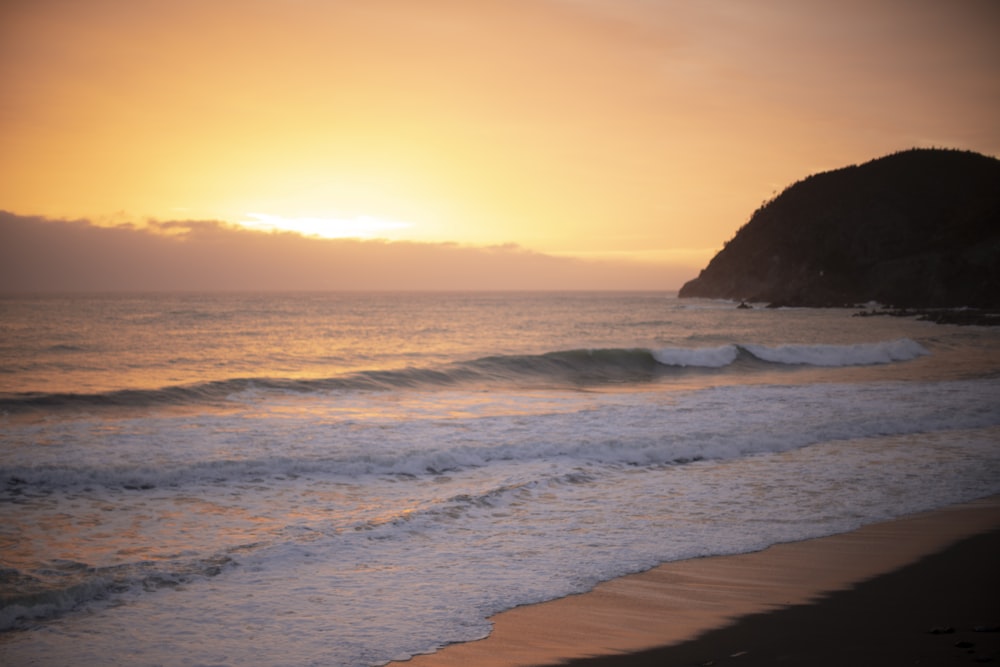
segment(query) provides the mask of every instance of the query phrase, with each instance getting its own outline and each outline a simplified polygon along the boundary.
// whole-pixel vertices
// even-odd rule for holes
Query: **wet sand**
[[[1000,496],[993,497],[864,527],[850,533],[774,546],[761,552],[667,563],[650,571],[606,582],[588,593],[510,610],[493,617],[494,631],[484,640],[455,645],[402,663],[409,667],[497,667],[570,664],[579,667],[670,665],[931,665],[1000,662],[1000,556]]]

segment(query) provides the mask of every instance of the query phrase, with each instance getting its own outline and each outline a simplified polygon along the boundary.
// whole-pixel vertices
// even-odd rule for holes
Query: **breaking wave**
[[[498,355],[447,364],[437,367],[362,371],[330,378],[306,379],[270,378],[237,378],[153,389],[122,389],[98,393],[28,393],[0,395],[0,413],[14,414],[34,410],[175,406],[223,402],[253,391],[308,393],[347,391],[388,391],[404,389],[430,389],[463,386],[524,386],[573,387],[651,382],[681,372],[751,372],[756,368],[778,365],[840,367],[908,361],[930,353],[921,345],[909,338],[898,340],[848,345],[793,345],[769,346],[748,343],[699,348],[672,347],[657,349],[635,348],[582,349],[557,351],[534,355]]]

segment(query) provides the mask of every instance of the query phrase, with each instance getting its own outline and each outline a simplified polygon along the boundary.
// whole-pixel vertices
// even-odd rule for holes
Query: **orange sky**
[[[704,0],[7,0],[0,9],[0,209],[20,215],[112,221],[212,220],[291,226],[322,234],[476,245],[515,244],[540,253],[690,266],[691,278],[765,199],[804,176],[915,146],[954,147],[1000,156],[1000,4],[994,0]]]

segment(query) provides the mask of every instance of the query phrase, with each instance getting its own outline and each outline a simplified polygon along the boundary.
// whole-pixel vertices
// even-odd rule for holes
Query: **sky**
[[[762,202],[809,174],[855,164],[912,147],[948,147],[1000,156],[1000,2],[992,0],[278,0],[7,0],[0,4],[0,206],[0,240],[24,272],[0,272],[0,289],[55,288],[60,248],[74,238],[80,275],[114,266],[114,286],[176,288],[193,277],[164,258],[196,256],[211,229],[216,267],[228,280],[206,276],[198,286],[231,288],[238,267],[275,261],[248,251],[247,242],[338,263],[350,255],[353,272],[284,268],[282,287],[427,288],[615,287],[676,289],[705,265]],[[157,275],[134,256],[156,247]]]

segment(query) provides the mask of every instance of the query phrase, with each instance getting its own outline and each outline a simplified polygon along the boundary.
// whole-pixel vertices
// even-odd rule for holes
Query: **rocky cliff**
[[[1000,160],[961,150],[915,149],[890,155],[864,164],[813,175],[793,185],[758,210],[697,277],[683,286],[679,296],[739,299],[782,305],[819,306],[851,305],[872,301],[899,307],[1000,307]]]

